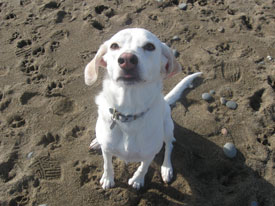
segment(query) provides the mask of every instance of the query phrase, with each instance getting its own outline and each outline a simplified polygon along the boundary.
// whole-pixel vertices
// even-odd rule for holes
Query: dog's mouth
[[[141,80],[139,76],[136,72],[122,72],[118,78],[117,77],[117,81],[122,82],[126,84],[133,84],[139,82]]]

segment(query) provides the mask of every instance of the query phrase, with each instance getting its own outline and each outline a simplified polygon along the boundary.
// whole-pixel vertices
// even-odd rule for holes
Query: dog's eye
[[[116,43],[112,43],[114,44],[111,44],[110,48],[113,50],[115,50],[119,49],[119,45]]]
[[[155,50],[155,46],[151,43],[147,43],[147,44],[143,46],[143,49],[148,51],[152,51]]]

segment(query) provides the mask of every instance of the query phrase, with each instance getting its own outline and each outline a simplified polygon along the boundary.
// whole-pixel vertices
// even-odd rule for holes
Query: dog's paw
[[[171,167],[161,166],[161,172],[162,178],[165,183],[169,183],[172,179],[173,177],[173,168]]]
[[[101,177],[100,183],[102,186],[102,187],[104,190],[114,187],[115,184],[114,181],[113,177],[108,177],[107,175],[103,174],[102,179]]]
[[[139,177],[134,175],[130,180],[129,178],[128,184],[132,186],[134,189],[138,190],[142,187],[144,186],[144,179],[143,177]]]

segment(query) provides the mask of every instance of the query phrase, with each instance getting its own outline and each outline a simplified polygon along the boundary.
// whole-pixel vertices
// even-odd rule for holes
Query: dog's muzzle
[[[138,62],[139,62],[138,58],[135,54],[131,53],[125,53],[122,53],[118,59],[118,65],[120,66],[121,70],[120,75],[118,78],[119,81],[122,81],[126,83],[127,84],[131,84],[140,80],[140,78],[138,72]]]

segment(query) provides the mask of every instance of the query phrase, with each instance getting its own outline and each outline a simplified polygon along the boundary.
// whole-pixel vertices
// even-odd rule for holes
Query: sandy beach
[[[186,7],[180,10],[179,5],[184,1],[170,0],[157,1],[153,0],[122,1],[98,0],[91,1],[69,0],[53,1],[45,0],[0,0],[0,178],[0,206],[86,206],[90,205],[135,206],[172,206],[176,205],[195,206],[275,206],[275,0],[186,0]],[[194,82],[194,88],[186,90],[172,110],[172,116],[175,123],[175,142],[172,157],[174,168],[174,178],[170,184],[166,184],[161,180],[160,167],[163,157],[163,150],[158,154],[151,165],[146,176],[144,189],[136,191],[127,184],[139,163],[126,164],[117,158],[113,159],[116,187],[104,191],[99,183],[103,170],[103,159],[100,151],[89,151],[89,144],[95,136],[95,125],[97,117],[97,108],[93,100],[101,89],[105,71],[101,68],[98,81],[91,87],[85,86],[83,73],[86,65],[95,55],[100,45],[121,29],[141,27],[149,30],[172,48],[179,52],[178,60],[184,68],[182,72],[164,81],[164,94],[171,90],[176,83],[189,74],[199,71],[203,72],[203,76]],[[224,154],[223,147],[227,143],[233,143],[238,151],[234,158],[229,158]],[[237,103],[236,108],[232,109],[221,103],[221,98]],[[207,101],[202,99],[202,93],[211,93],[211,100]]]

